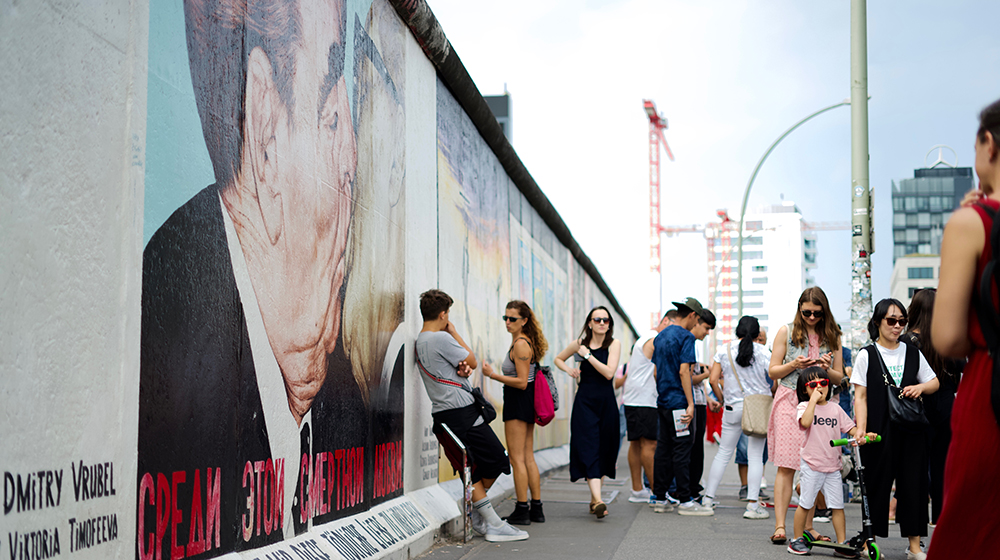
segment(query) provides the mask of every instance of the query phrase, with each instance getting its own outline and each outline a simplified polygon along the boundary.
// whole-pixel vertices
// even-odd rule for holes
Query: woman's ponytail
[[[760,328],[758,320],[754,317],[750,316],[744,316],[740,320],[737,326],[735,333],[740,340],[737,357],[735,358],[735,362],[742,367],[748,367],[753,363],[754,357],[754,350],[753,346],[754,340],[760,335]]]

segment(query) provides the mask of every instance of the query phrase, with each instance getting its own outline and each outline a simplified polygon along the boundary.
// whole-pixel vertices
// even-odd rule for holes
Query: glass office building
[[[941,234],[953,210],[958,207],[965,193],[973,187],[973,170],[968,167],[951,167],[946,164],[939,167],[914,169],[914,178],[903,179],[892,184],[893,224],[893,262],[903,256],[916,254],[937,256],[940,252]]]

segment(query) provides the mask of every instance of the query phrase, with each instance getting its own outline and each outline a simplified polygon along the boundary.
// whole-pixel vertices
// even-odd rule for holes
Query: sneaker
[[[707,496],[703,496],[700,501],[701,505],[715,509],[714,508],[720,504],[720,502],[711,497]]]
[[[536,523],[545,523],[545,518],[542,503],[539,501],[532,500],[530,507],[529,514],[530,521]]]
[[[486,534],[488,525],[485,519],[477,510],[473,510],[471,515],[472,521],[472,528],[474,532],[481,536],[485,536]]]
[[[673,512],[675,508],[674,504],[667,500],[657,500],[655,496],[650,498],[650,505],[653,509],[654,513],[666,513]]]
[[[673,497],[668,493],[664,496],[666,496],[666,500],[670,502],[672,505],[676,506],[680,504],[679,500]]]
[[[743,501],[747,501],[748,497],[748,485],[744,485],[740,487],[740,488],[738,496],[739,500]]]
[[[825,509],[821,510],[817,509],[813,519],[815,522],[826,523],[830,523],[832,515],[832,509]]]
[[[851,549],[841,549],[837,548],[839,549],[835,549],[834,556],[839,558],[858,559],[862,556],[855,550]],[[841,543],[846,544],[847,543]]]
[[[759,502],[751,502],[747,507],[743,514],[743,518],[748,519],[769,519],[769,513],[764,505]]]
[[[527,540],[530,535],[526,532],[516,528],[505,522],[497,526],[487,526],[485,533],[485,540],[489,542],[506,542]]]
[[[800,537],[791,541],[790,541],[787,547],[787,551],[792,554],[799,555],[810,555],[810,549],[805,540],[804,537]]]
[[[652,495],[650,490],[648,488],[644,488],[639,491],[631,491],[631,494],[628,500],[631,503],[648,503]]]
[[[906,550],[906,560],[926,560],[927,556],[923,551],[915,553],[911,551],[908,547]]]
[[[526,526],[531,524],[531,520],[529,514],[529,507],[525,504],[517,503],[512,513],[502,519],[509,524]]]
[[[766,478],[762,476],[761,481],[760,488],[762,489],[766,489],[768,485]]]
[[[759,492],[758,499],[759,500],[763,501],[767,501],[772,499],[772,497],[766,493],[762,488]]]
[[[713,508],[707,507],[692,500],[682,504],[677,508],[679,515],[692,516],[711,516],[715,513]]]

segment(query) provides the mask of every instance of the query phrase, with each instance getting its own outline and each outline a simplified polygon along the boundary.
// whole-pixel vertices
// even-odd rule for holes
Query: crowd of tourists
[[[1000,518],[991,509],[1000,498],[996,475],[1000,465],[1000,373],[991,356],[1000,349],[1000,317],[993,245],[1000,242],[1000,225],[992,229],[1000,204],[1000,100],[983,110],[975,142],[979,188],[969,193],[944,230],[939,288],[915,292],[909,307],[892,297],[877,302],[866,328],[871,344],[849,350],[822,288],[812,286],[801,293],[792,320],[776,331],[771,350],[757,317],[739,317],[734,340],[724,341],[705,365],[698,360],[694,347],[716,327],[716,316],[693,297],[676,303],[656,327],[636,340],[623,368],[621,342],[614,338],[614,318],[604,306],[589,311],[580,334],[553,358],[554,365],[578,382],[570,416],[570,479],[587,481],[591,495],[589,511],[598,521],[611,513],[601,494],[603,477],[614,478],[622,430],[615,390],[620,386],[632,488],[628,502],[649,504],[654,512],[696,516],[714,516],[723,475],[735,453],[742,468],[739,498],[748,502],[742,517],[749,520],[775,519],[769,541],[794,554],[809,554],[812,542],[845,542],[846,452],[829,441],[848,437],[861,454],[872,535],[887,538],[892,523],[908,541],[906,559],[947,558],[953,549],[988,558],[996,554],[988,539],[1000,529]],[[535,385],[548,344],[530,307],[520,300],[508,302],[503,319],[512,341],[498,372],[484,362],[483,375],[504,385],[503,420],[508,452],[484,419],[483,406],[467,378],[478,366],[477,358],[448,319],[452,298],[437,289],[422,294],[420,304],[424,325],[416,344],[417,359],[432,407],[435,434],[446,424],[468,448],[472,458],[473,526],[491,542],[524,540],[529,533],[514,526],[544,522],[538,468],[534,461]],[[513,512],[501,520],[485,494],[499,475],[513,472],[516,501]],[[776,466],[772,503],[762,491],[765,460]],[[705,435],[719,445],[702,488]],[[834,538],[819,533],[814,522],[832,522]],[[858,550],[836,548],[839,557],[857,558]],[[714,413],[721,413],[718,427],[705,428]],[[794,503],[795,511],[790,531],[786,515]],[[935,532],[925,552],[929,526]]]

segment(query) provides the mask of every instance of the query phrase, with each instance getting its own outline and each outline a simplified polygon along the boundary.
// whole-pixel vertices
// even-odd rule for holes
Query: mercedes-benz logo
[[[943,165],[952,168],[956,168],[958,165],[958,158],[956,150],[949,146],[941,144],[932,147],[925,156],[924,162],[925,168],[934,168]],[[954,157],[954,163],[947,162],[943,157],[943,153],[944,149],[951,151]],[[927,165],[928,157],[937,149],[937,159],[931,165]]]

